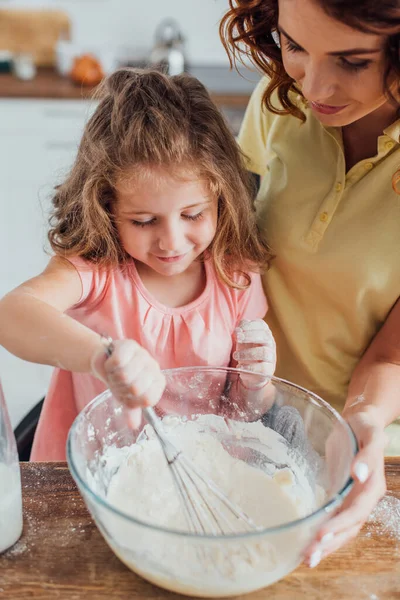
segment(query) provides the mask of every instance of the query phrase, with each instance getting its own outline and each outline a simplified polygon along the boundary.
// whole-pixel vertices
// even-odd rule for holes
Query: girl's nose
[[[166,251],[173,253],[181,248],[184,235],[183,234],[182,227],[177,224],[171,223],[166,226],[161,233],[159,240],[159,246],[161,250]]]

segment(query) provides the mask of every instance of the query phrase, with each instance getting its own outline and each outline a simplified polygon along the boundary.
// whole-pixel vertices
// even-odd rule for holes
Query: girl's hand
[[[353,462],[352,469],[352,476],[354,480],[354,485],[338,513],[324,525],[318,533],[316,539],[306,551],[305,562],[311,567],[315,567],[324,558],[345,544],[357,535],[378,502],[384,495],[386,491],[386,485],[384,467],[384,451],[386,440],[386,436],[384,432],[384,424],[380,422],[379,415],[374,407],[370,406],[358,411],[344,416],[355,434],[360,449]],[[335,454],[335,448],[329,448],[329,440],[328,438],[327,457]],[[336,450],[336,455],[340,457],[340,451]]]
[[[113,342],[114,348],[112,355],[108,358],[103,347],[92,357],[92,370],[94,375],[106,383],[115,398],[131,409],[129,413],[130,424],[135,428],[139,426],[141,421],[140,407],[153,406],[161,399],[166,383],[165,378],[158,364],[145,349],[133,340],[117,340]]]
[[[272,376],[275,370],[276,364],[276,348],[275,341],[269,328],[263,319],[257,319],[255,320],[242,320],[239,324],[235,331],[236,337],[236,349],[233,354],[233,358],[237,363],[237,367],[267,376]]]

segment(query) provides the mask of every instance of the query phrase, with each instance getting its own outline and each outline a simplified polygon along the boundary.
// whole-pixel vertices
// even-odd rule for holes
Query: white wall
[[[219,20],[228,7],[228,0],[146,0],[83,0],[0,0],[0,7],[47,8],[58,8],[64,10],[70,15],[73,26],[74,39],[80,44],[89,45],[104,45],[128,49],[135,59],[141,59],[146,57],[152,44],[155,29],[160,20],[166,17],[173,17],[179,22],[187,40],[187,53],[189,61],[193,64],[227,64],[227,57],[219,39],[218,30]]]

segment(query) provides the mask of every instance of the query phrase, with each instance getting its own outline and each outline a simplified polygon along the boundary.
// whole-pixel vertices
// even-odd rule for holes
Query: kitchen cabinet
[[[88,100],[22,99],[8,98],[0,100],[0,192],[2,217],[0,221],[0,296],[25,280],[42,271],[49,259],[46,240],[48,216],[53,187],[61,181],[73,162],[84,125],[95,104]],[[0,375],[13,426],[17,424],[23,417],[45,394],[52,369],[42,365],[34,365],[20,360],[0,348]]]

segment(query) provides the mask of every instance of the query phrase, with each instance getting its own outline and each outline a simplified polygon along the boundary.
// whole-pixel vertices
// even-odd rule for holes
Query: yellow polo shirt
[[[376,155],[361,161],[347,172],[340,129],[324,127],[307,108],[302,107],[306,115],[306,123],[292,116],[278,116],[262,108],[261,100],[266,83],[265,79],[259,83],[250,100],[239,137],[239,142],[248,159],[248,168],[262,177],[256,205],[260,225],[276,257],[263,279],[269,304],[267,320],[276,338],[278,353],[277,375],[314,391],[340,411],[343,407],[349,382],[354,368],[400,295],[400,196],[392,189],[392,176],[400,167],[400,120],[391,125],[378,140]],[[400,454],[400,428],[392,424],[392,445],[388,452]],[[279,107],[276,95],[274,104]]]

